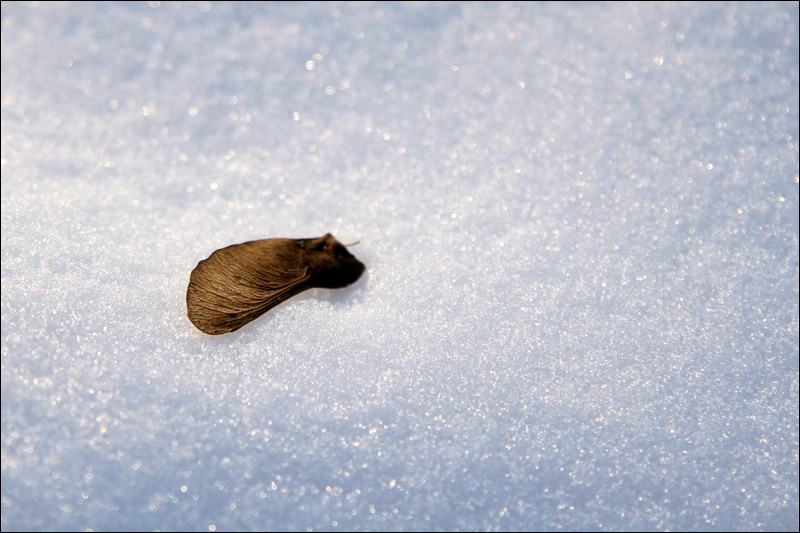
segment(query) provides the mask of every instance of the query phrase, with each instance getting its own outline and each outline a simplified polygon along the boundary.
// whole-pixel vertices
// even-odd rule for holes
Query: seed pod
[[[189,320],[202,332],[213,335],[235,331],[291,297],[311,288],[342,288],[357,281],[366,267],[329,233],[322,237],[310,239],[268,239],[246,242],[217,250],[206,259],[199,262],[191,274],[186,297]]]

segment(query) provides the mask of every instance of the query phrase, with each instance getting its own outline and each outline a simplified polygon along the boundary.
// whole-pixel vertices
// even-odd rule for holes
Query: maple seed
[[[329,233],[322,237],[309,239],[292,239],[274,238],[247,242],[226,247],[212,253],[207,259],[200,261],[191,274],[186,297],[189,320],[202,332],[213,335],[235,331],[291,297],[311,288],[343,288],[357,281],[365,269],[364,265]]]

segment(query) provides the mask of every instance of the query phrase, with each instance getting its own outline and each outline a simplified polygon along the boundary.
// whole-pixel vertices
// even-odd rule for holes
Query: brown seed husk
[[[204,260],[200,261],[192,273],[187,291],[187,307],[189,320],[204,333],[215,335],[235,331],[284,301],[308,289],[317,287],[340,288],[354,283],[364,271],[365,266],[329,233],[322,237],[313,239],[267,239],[242,243],[217,250]]]

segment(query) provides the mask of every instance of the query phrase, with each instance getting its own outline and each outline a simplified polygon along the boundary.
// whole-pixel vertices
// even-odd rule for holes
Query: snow
[[[2,526],[4,530],[798,530],[798,3],[756,3],[110,3],[2,2]],[[338,291],[310,290],[232,334],[213,337],[198,332],[186,318],[185,293],[191,268],[217,248],[253,239],[319,237],[330,231],[369,267],[359,283]]]

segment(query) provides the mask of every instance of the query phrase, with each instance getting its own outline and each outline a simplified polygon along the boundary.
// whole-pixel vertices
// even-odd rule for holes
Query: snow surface
[[[375,3],[2,3],[2,529],[123,530],[493,530],[798,530],[798,4]],[[213,337],[198,332],[186,318],[185,292],[192,267],[219,247],[262,237],[318,237],[329,230],[369,266],[357,285],[338,291],[308,291],[233,334]]]

